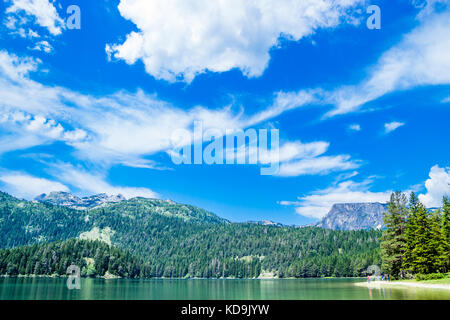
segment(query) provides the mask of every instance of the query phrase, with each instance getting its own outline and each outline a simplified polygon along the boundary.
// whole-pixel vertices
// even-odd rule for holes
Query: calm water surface
[[[330,299],[334,300],[347,299],[356,300],[383,299],[450,299],[450,291],[446,290],[410,288],[391,288],[371,289],[355,286],[354,283],[364,281],[363,279],[313,279],[237,280],[206,280],[202,279],[182,280],[136,280],[116,279],[112,280],[94,279],[81,279],[81,290],[69,290],[66,284],[67,278],[0,278],[0,300],[32,300],[36,299],[53,300],[84,300],[88,299],[101,300],[129,299],[134,300],[166,300],[170,299],[183,300],[215,299],[234,300],[257,300],[264,299],[277,300]]]

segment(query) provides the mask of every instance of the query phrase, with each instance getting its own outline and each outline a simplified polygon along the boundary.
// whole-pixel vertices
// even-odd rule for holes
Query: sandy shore
[[[377,281],[373,281],[369,283],[365,282],[361,282],[355,283],[355,285],[365,287],[371,288],[392,287],[409,287],[420,288],[439,289],[450,290],[450,285],[448,284],[433,284],[429,283],[413,282],[405,282],[399,281],[387,282]]]

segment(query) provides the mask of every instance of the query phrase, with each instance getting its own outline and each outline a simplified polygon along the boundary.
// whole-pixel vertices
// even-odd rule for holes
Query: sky
[[[334,203],[353,202],[387,202],[392,191],[416,192],[427,207],[438,207],[444,195],[450,195],[450,4],[448,0],[276,0],[185,1],[181,0],[60,0],[5,0],[0,2],[0,189],[17,197],[30,200],[42,193],[64,191],[83,196],[100,193],[121,194],[128,198],[139,196],[172,200],[202,207],[232,221],[268,220],[297,225],[313,223],[324,217]],[[256,164],[175,164],[172,158],[174,133],[183,130],[189,138],[197,121],[204,129],[219,132],[242,130],[279,130],[279,170],[273,175],[261,175],[262,160]]]

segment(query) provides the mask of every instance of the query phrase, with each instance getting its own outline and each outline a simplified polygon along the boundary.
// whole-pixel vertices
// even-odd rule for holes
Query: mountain
[[[52,192],[48,194],[41,194],[34,199],[39,202],[45,202],[50,203],[54,205],[66,206],[74,209],[83,210],[89,209],[97,207],[103,206],[109,203],[116,203],[122,201],[127,200],[124,196],[120,195],[115,195],[111,196],[104,193],[81,198],[78,197],[66,192]]]
[[[344,203],[340,204],[334,204],[328,214],[316,225],[319,227],[336,230],[350,230],[373,229],[381,229],[383,226],[383,214],[387,209],[387,205],[379,203]]]
[[[369,265],[380,264],[379,239],[382,233],[378,230],[338,231],[314,227],[301,228],[248,223],[232,223],[205,210],[193,206],[155,199],[135,198],[82,210],[73,209],[68,206],[54,205],[49,202],[25,201],[0,192],[0,249],[8,249],[33,245],[45,246],[50,243],[75,239],[86,241],[97,240],[109,246],[128,252],[148,267],[138,276],[159,277],[200,277],[209,278],[232,277],[236,278],[281,277],[362,276]],[[29,267],[26,273],[40,274],[46,268],[48,259],[67,255],[64,251],[59,252],[58,245],[54,252],[41,248],[45,255],[41,260],[24,264],[6,251],[0,252],[0,265],[13,272]],[[108,261],[105,255],[101,269],[96,269],[100,275],[106,270],[115,270],[114,261]],[[74,250],[85,257],[82,248],[77,246]],[[63,203],[72,203],[69,196]],[[55,266],[63,268],[59,262]],[[99,256],[94,259],[101,261]]]

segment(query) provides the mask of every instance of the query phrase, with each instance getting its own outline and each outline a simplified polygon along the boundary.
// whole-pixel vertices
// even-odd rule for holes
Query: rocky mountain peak
[[[54,205],[65,206],[75,209],[84,210],[93,208],[103,206],[109,203],[116,203],[122,201],[127,200],[124,196],[120,194],[116,195],[109,195],[105,193],[84,197],[80,198],[67,192],[51,192],[48,194],[42,194],[35,198],[36,201],[50,203]]]
[[[328,229],[341,230],[349,230],[372,229],[380,229],[384,226],[383,221],[383,214],[387,209],[387,205],[379,203],[342,203],[338,204],[334,204],[328,213],[317,225],[317,226]]]

